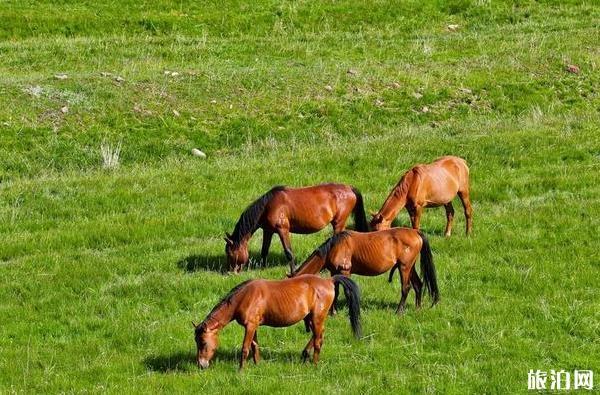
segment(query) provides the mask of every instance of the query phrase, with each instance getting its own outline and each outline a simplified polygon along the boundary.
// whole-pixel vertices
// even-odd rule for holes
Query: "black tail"
[[[360,232],[368,232],[369,230],[368,222],[366,216],[364,208],[364,204],[362,195],[358,189],[352,187],[352,191],[353,191],[356,197],[356,203],[353,210],[353,214],[355,225],[356,230]]]
[[[356,338],[360,338],[362,336],[362,332],[360,320],[360,292],[356,283],[348,277],[341,275],[336,275],[332,277],[334,288],[341,284],[344,290],[349,309],[349,317],[353,333]]]
[[[436,272],[430,247],[429,242],[426,236],[419,230],[418,233],[422,239],[423,243],[420,253],[421,255],[421,269],[424,282],[426,285],[427,289],[433,300],[432,305],[435,305],[439,300],[439,293],[436,276]]]

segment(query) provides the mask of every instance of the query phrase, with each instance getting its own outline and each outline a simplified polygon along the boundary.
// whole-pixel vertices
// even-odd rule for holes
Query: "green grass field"
[[[386,1],[29,1],[1,0],[0,15],[0,393],[112,392],[308,393],[525,393],[528,369],[591,369],[600,376],[600,175],[600,47],[598,43],[600,7],[592,2]],[[431,240],[441,293],[441,304],[415,312],[413,292],[405,316],[393,315],[400,293],[398,282],[387,284],[387,277],[355,277],[362,291],[364,340],[353,340],[345,308],[329,320],[319,366],[301,364],[299,355],[308,338],[302,324],[283,329],[261,328],[259,334],[264,361],[237,373],[243,330],[235,323],[224,330],[216,360],[206,372],[197,370],[191,320],[200,321],[231,287],[248,278],[282,278],[287,268],[280,244],[274,240],[268,267],[257,267],[261,233],[252,238],[252,268],[238,276],[224,274],[224,231],[231,231],[240,213],[250,202],[276,184],[299,186],[331,181],[350,183],[362,191],[368,211],[378,210],[390,188],[412,164],[427,162],[447,153],[463,157],[470,163],[474,217],[474,237],[464,237],[464,217],[457,200],[454,236],[444,239],[444,209],[426,210],[422,225]],[[316,235],[291,237],[300,262],[331,233],[330,227]],[[104,169],[100,145],[121,146],[120,167]],[[205,161],[189,154],[194,146],[208,153]],[[578,65],[580,73],[565,71],[568,64]],[[408,225],[407,213],[401,212],[398,223]]]

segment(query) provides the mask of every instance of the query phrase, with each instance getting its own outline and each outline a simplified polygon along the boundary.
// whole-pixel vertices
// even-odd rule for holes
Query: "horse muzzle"
[[[197,362],[198,367],[201,369],[205,369],[209,367],[209,361],[204,359],[198,359]]]

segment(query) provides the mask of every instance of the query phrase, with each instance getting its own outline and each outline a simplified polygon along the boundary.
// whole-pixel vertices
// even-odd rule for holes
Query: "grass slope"
[[[0,273],[0,389],[4,392],[288,392],[369,393],[394,392],[525,393],[528,369],[600,369],[599,256],[600,171],[598,7],[586,2],[518,2],[513,4],[482,1],[422,2],[228,2],[93,2],[6,1],[0,4]],[[345,309],[328,321],[320,366],[303,366],[298,359],[307,338],[302,325],[282,329],[260,328],[259,335],[265,361],[239,375],[236,370],[243,331],[235,323],[224,331],[216,361],[207,372],[194,367],[191,319],[200,320],[234,284],[251,277],[281,278],[286,268],[279,243],[274,242],[268,268],[255,267],[239,276],[222,275],[224,234],[249,202],[275,184],[306,185],[327,181],[349,182],[362,190],[368,210],[377,210],[392,185],[410,165],[452,153],[466,158],[471,167],[475,236],[464,238],[464,218],[458,202],[454,236],[442,238],[445,217],[441,209],[426,210],[422,227],[431,237],[442,297],[440,305],[415,312],[413,303],[403,318],[392,314],[399,298],[398,283],[388,285],[385,278],[356,278],[363,292],[363,341],[353,341]],[[100,143],[122,144],[121,167],[112,171],[101,169]],[[303,259],[331,233],[329,229],[315,235],[292,237],[296,255]],[[209,153],[205,162],[188,155],[193,146]],[[260,248],[260,231],[250,244],[255,258]],[[569,62],[582,68],[578,75],[564,71]],[[459,24],[458,32],[448,32],[447,24]],[[409,223],[404,212],[398,222]]]

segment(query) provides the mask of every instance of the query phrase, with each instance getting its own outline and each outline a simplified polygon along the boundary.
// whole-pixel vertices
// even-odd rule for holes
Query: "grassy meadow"
[[[593,369],[600,378],[600,85],[599,6],[589,1],[297,1],[52,1],[0,0],[0,393],[200,393],[526,393],[529,369]],[[350,183],[363,192],[367,211],[376,211],[400,176],[412,165],[450,154],[464,157],[470,165],[475,234],[466,238],[461,203],[456,199],[454,236],[444,239],[444,209],[426,209],[421,227],[430,236],[441,294],[440,304],[415,311],[412,291],[405,316],[394,315],[400,292],[398,281],[388,285],[386,277],[354,277],[361,288],[364,339],[353,340],[345,306],[328,322],[319,366],[301,364],[299,355],[308,338],[302,323],[285,329],[261,328],[258,334],[264,361],[237,373],[243,330],[235,322],[222,332],[220,350],[208,371],[197,370],[191,320],[200,321],[235,284],[250,278],[282,278],[287,269],[280,243],[274,238],[267,267],[258,267],[261,231],[251,240],[252,266],[238,276],[225,273],[223,232],[232,230],[243,208],[274,185],[302,186],[331,181]],[[300,262],[332,232],[329,227],[316,235],[292,235],[292,245]],[[120,148],[119,167],[105,169],[100,147]],[[205,151],[207,159],[191,156],[192,147]],[[408,216],[403,210],[397,224],[408,225]],[[567,65],[577,65],[578,73],[567,72]]]

